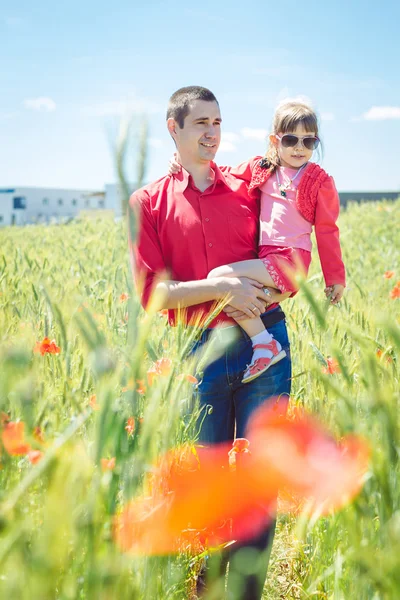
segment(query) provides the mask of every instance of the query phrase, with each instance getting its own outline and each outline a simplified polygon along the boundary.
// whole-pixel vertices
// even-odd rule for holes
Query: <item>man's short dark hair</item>
[[[218,105],[218,102],[215,96],[209,89],[199,86],[189,86],[178,89],[171,97],[169,101],[166,118],[173,118],[178,124],[181,129],[184,127],[184,121],[190,110],[190,106],[194,101],[199,100],[211,102],[215,101]]]

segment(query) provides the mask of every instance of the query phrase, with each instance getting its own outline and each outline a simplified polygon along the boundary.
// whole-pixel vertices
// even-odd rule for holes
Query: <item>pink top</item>
[[[278,187],[276,173],[261,186],[260,229],[259,245],[265,245],[280,246],[298,248],[311,251],[312,245],[310,236],[312,229],[312,224],[302,217],[296,206],[296,191],[302,177],[302,172],[286,190],[286,197],[282,197]],[[278,167],[280,182],[285,185],[298,173],[297,169],[285,167]]]

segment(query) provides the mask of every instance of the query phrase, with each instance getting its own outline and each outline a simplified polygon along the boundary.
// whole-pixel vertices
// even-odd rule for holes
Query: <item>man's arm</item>
[[[183,282],[168,279],[168,270],[164,261],[157,230],[149,205],[149,198],[145,190],[140,190],[132,195],[129,206],[128,218],[136,227],[129,226],[129,244],[131,263],[136,286],[140,295],[142,305],[146,309],[151,298],[155,303],[155,309],[186,307],[204,302],[216,300],[226,300],[237,309],[242,311],[249,317],[254,317],[254,306],[260,312],[264,312],[265,302],[265,296],[262,290],[262,284],[249,279],[229,278],[220,277],[213,280],[198,280]],[[136,244],[132,242],[131,231],[135,229],[138,231]]]
[[[158,282],[154,289],[154,296],[156,300],[158,295],[159,308],[173,309],[186,307],[213,300],[229,302],[231,306],[245,314],[250,319],[265,311],[266,297],[261,283],[247,278],[216,278],[183,282],[167,280]],[[256,307],[259,312],[253,312]]]

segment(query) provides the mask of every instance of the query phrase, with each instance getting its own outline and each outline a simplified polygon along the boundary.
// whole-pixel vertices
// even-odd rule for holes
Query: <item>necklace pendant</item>
[[[286,198],[287,194],[286,193],[285,187],[282,185],[279,186],[280,194],[282,197]]]

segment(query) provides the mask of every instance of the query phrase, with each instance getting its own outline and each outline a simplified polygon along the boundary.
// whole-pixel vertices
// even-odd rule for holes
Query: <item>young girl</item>
[[[233,276],[238,277],[248,277],[292,296],[297,293],[296,274],[306,275],[311,261],[311,231],[314,224],[319,256],[326,285],[325,292],[333,304],[339,302],[343,294],[345,285],[345,269],[342,261],[338,229],[336,222],[339,212],[339,199],[333,179],[317,164],[309,162],[320,142],[317,116],[311,107],[299,101],[286,101],[278,106],[273,119],[273,130],[269,137],[269,145],[265,158],[256,157],[234,169],[228,166],[219,169],[249,182],[249,194],[257,194],[260,198],[260,220],[259,259],[243,261],[219,267],[211,271],[207,277]],[[265,328],[255,306],[256,318],[240,320],[239,324],[250,337],[253,345],[253,357],[244,374],[243,383],[252,381],[285,356],[281,346]]]

